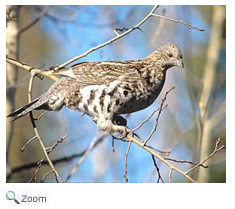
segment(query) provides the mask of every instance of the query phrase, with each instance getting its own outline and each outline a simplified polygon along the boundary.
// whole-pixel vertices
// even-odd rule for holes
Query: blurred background
[[[142,31],[136,30],[117,41],[94,52],[74,63],[89,61],[141,59],[163,44],[173,42],[179,46],[183,53],[185,69],[172,68],[168,71],[165,85],[157,100],[147,109],[132,114],[127,117],[129,127],[134,128],[151,114],[159,105],[166,91],[175,86],[175,90],[168,95],[167,100],[168,108],[162,112],[157,130],[149,142],[151,146],[164,151],[171,151],[170,157],[180,160],[189,160],[197,163],[209,156],[214,149],[216,139],[220,138],[225,145],[226,143],[226,6],[161,6],[156,10],[156,14],[182,20],[205,30],[204,32],[190,29],[181,24],[164,20],[157,17],[152,17],[141,26]],[[154,6],[86,6],[13,6],[7,6],[6,10],[17,19],[7,21],[7,55],[35,67],[45,69],[64,62],[114,37],[116,28],[131,28],[144,18]],[[64,108],[59,112],[46,112],[37,124],[41,137],[47,146],[51,146],[64,135],[68,135],[64,142],[58,145],[50,155],[52,160],[81,153],[87,148],[97,134],[97,128],[94,122],[88,117],[79,112]],[[68,182],[124,182],[124,160],[127,143],[116,140],[114,145],[115,153],[112,149],[112,136],[107,136],[91,152]],[[15,172],[16,167],[39,161],[44,155],[37,139],[32,141],[24,152],[19,151],[27,141],[35,135],[28,116],[12,123],[7,118],[7,177],[6,182],[28,182],[35,172],[36,167]],[[27,92],[30,74],[7,63],[6,110],[7,114],[28,102]],[[132,143],[129,153],[127,175],[129,182],[156,182],[158,177],[150,154]],[[226,159],[224,149],[204,164],[209,165],[208,169],[199,168],[189,175],[201,182],[226,182]],[[46,91],[54,82],[46,77],[42,80],[36,78],[34,83],[33,98],[37,97]],[[76,165],[80,158],[76,157],[68,161],[55,165],[64,180],[68,175],[71,169]],[[136,132],[144,139],[148,136],[154,126],[155,116]],[[169,168],[157,160],[163,178],[167,183]],[[47,165],[43,165],[40,169],[37,176],[38,183],[50,169]],[[173,182],[189,182],[184,178],[173,171]],[[189,169],[190,165],[172,163],[183,170]],[[40,20],[27,30],[21,30],[41,16]],[[54,175],[49,175],[45,182],[56,182]],[[39,111],[33,115],[40,115]]]

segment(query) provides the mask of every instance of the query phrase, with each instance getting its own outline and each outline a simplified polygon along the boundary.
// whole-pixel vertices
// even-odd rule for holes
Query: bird
[[[7,116],[12,118],[12,122],[35,110],[59,111],[65,106],[72,110],[78,110],[90,116],[97,125],[100,130],[107,134],[119,133],[120,138],[125,138],[130,131],[126,126],[126,120],[122,118],[121,114],[128,114],[142,110],[148,107],[156,100],[162,89],[165,83],[167,70],[175,66],[184,68],[183,56],[181,51],[178,46],[173,43],[167,43],[158,48],[145,58],[137,60],[115,61],[82,62],[67,68],[62,69],[54,73],[62,77],[51,86],[48,91],[24,106],[16,110]]]

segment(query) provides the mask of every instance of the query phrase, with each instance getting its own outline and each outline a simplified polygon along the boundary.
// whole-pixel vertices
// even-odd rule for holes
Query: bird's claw
[[[113,136],[115,139],[124,140],[124,138],[125,138],[129,135],[133,136],[133,131],[126,127],[123,128],[123,129],[118,132],[120,133],[119,136]]]

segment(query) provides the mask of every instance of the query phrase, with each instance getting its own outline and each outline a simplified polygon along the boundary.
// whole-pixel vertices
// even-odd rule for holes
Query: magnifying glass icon
[[[8,191],[6,194],[6,198],[9,200],[14,200],[15,203],[20,204],[20,203],[15,197],[15,192],[11,191]]]

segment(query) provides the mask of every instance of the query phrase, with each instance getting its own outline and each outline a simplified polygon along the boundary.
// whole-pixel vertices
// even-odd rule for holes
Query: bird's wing
[[[124,81],[126,80],[130,81],[132,80],[134,81],[140,78],[140,73],[139,73],[142,68],[144,68],[144,64],[142,62],[138,61],[120,61],[122,62],[114,61],[106,61],[104,62],[92,62],[80,63],[71,67],[67,69],[65,69],[57,73],[58,74],[62,76],[65,76],[70,77],[75,79],[80,83],[86,85],[100,85],[104,84],[107,85],[112,82],[116,80]]]

